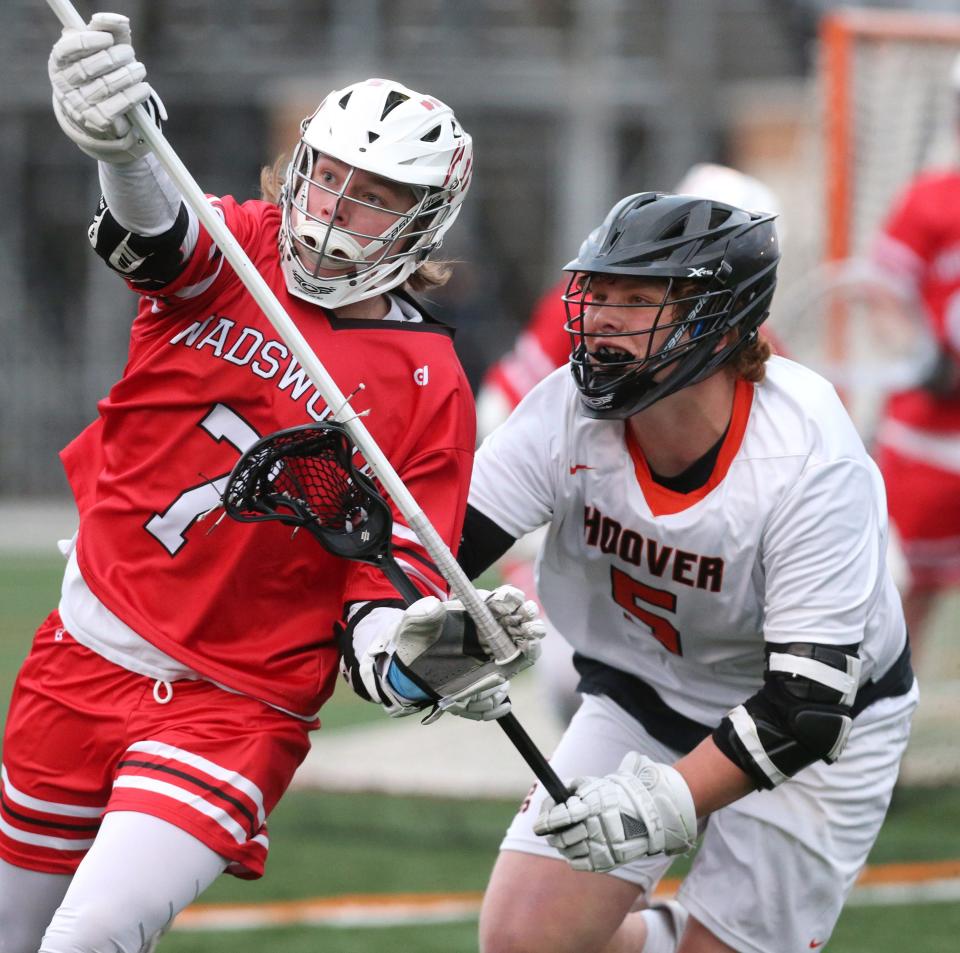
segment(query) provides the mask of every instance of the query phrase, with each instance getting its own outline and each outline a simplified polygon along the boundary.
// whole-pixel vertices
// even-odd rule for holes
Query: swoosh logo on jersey
[[[811,940],[809,944],[810,949],[815,949],[823,946],[825,941]]]
[[[569,466],[570,475],[575,475],[578,471],[583,470],[591,470],[595,467],[579,464]]]

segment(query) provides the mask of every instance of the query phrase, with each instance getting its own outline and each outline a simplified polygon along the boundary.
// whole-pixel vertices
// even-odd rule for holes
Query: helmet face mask
[[[314,170],[328,158],[301,144],[293,164],[289,203],[284,210],[289,213],[291,250],[302,268],[316,278],[332,272],[357,277],[373,267],[398,260],[404,249],[426,234],[427,229],[416,230],[414,225],[429,197],[427,189],[419,188],[416,199],[411,188],[380,180],[389,192],[407,192],[409,201],[402,207],[386,207],[356,198],[358,169],[344,165],[345,173],[335,185],[326,184],[321,171],[316,178]],[[385,229],[372,231],[337,223],[362,217],[369,221],[386,223]],[[325,209],[322,218],[310,210],[318,201]]]
[[[457,216],[472,173],[472,142],[446,105],[387,80],[370,80],[330,94],[315,113],[301,123],[301,137],[289,166],[280,197],[282,216],[279,238],[282,267],[290,293],[332,309],[381,294],[403,282],[442,242],[443,236]],[[367,200],[370,183],[377,195],[373,202]]]
[[[573,275],[564,298],[567,315],[566,329],[573,339],[572,369],[584,406],[603,416],[619,416],[622,408],[634,413],[675,389],[671,379],[677,367],[689,368],[692,356],[705,364],[726,332],[724,322],[732,297],[728,290],[700,292],[673,278],[641,280],[595,274]],[[609,301],[607,294],[596,295],[597,286],[607,291],[623,284],[626,298],[642,287],[650,301]],[[609,317],[611,310],[617,313],[604,324],[599,316],[604,311]],[[614,329],[600,330],[603,325]]]
[[[567,312],[566,330],[572,335],[571,370],[581,396],[581,411],[589,417],[627,418],[663,398],[710,375],[756,335],[756,329],[768,314],[779,257],[773,217],[694,197],[643,192],[621,200],[582,245],[578,257],[564,269],[574,273],[564,299]],[[633,296],[596,294],[619,285],[647,290],[634,301]]]

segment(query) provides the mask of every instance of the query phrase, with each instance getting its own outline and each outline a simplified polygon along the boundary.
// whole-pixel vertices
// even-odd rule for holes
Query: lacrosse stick
[[[357,469],[353,460],[353,446],[343,424],[327,422],[290,428],[261,439],[240,457],[230,474],[222,497],[225,513],[242,523],[274,520],[309,531],[330,554],[378,566],[408,605],[423,597],[395,560],[391,548],[392,512],[372,481]],[[568,791],[511,711],[496,720],[556,803],[566,801]],[[440,699],[439,708],[449,707],[449,699]],[[455,690],[470,687],[466,684],[454,686]]]
[[[477,593],[445,543],[408,490],[359,417],[232,234],[215,211],[180,159],[142,106],[137,106],[125,116],[141,138],[151,149],[190,207],[281,338],[299,362],[333,414],[333,419],[341,423],[398,509],[478,628],[498,663],[508,675],[522,662],[520,652],[498,625],[489,609]],[[45,0],[65,28],[80,29],[86,27],[83,19],[69,0]]]
[[[860,258],[822,264],[789,287],[777,303],[771,325],[787,357],[812,368],[835,385],[863,439],[869,445],[875,435],[876,422],[889,394],[923,385],[933,378],[941,352],[923,317],[922,305],[869,261]]]

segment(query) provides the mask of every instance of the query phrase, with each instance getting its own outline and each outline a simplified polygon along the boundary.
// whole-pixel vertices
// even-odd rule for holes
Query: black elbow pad
[[[830,646],[811,643],[790,643],[769,648],[763,688],[743,704],[730,711],[713,733],[714,741],[731,760],[752,777],[759,788],[772,788],[817,760],[834,762],[843,750],[852,727],[852,707],[856,698],[861,662],[856,653],[858,646]]]
[[[115,220],[102,195],[95,216],[88,230],[88,238],[95,251],[116,272],[146,291],[159,290],[172,282],[183,270],[182,248],[189,226],[189,212],[186,205],[182,202],[175,223],[164,233],[154,236],[141,236],[128,231]]]

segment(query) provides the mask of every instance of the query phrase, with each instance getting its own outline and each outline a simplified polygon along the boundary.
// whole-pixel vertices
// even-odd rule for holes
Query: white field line
[[[381,927],[475,920],[479,913],[482,894],[474,892],[449,894],[363,895],[247,905],[195,905],[179,915],[172,928],[179,931],[227,931],[296,926],[353,927]],[[928,864],[902,864],[873,867],[866,871],[848,901],[848,906],[866,906],[960,902],[960,862],[939,862]],[[680,881],[671,879],[662,882],[657,896],[671,896],[676,890]]]

